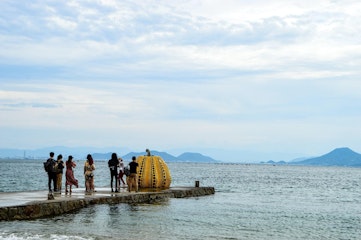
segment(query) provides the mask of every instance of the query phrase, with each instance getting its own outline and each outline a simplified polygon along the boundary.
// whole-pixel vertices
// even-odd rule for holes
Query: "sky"
[[[97,0],[57,1],[43,0],[23,1],[1,0],[0,5],[0,132],[0,148],[34,149],[52,146],[80,147],[84,146],[126,148],[137,151],[147,148],[177,154],[184,152],[198,152],[222,161],[291,160],[298,157],[322,155],[339,147],[348,147],[357,152],[361,152],[361,67],[361,2],[354,0],[251,0],[192,0],[176,1],[154,0]]]

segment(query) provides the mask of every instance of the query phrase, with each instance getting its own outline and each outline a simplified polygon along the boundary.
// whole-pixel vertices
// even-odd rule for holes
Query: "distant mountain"
[[[292,164],[305,165],[309,165],[330,166],[361,166],[361,154],[355,152],[348,148],[337,148],[332,151],[326,154],[319,157],[309,158],[308,159],[296,162],[292,162]]]
[[[52,146],[54,147],[49,147],[37,149],[8,149],[0,148],[0,158],[18,158],[23,159],[21,158],[34,159],[41,159],[48,158],[50,152],[54,152],[56,157],[59,153],[63,155],[63,157],[67,158],[67,156],[72,155],[76,159],[85,159],[88,154],[99,153],[99,159],[102,159],[101,155],[104,153],[106,155],[115,150],[123,152],[127,152],[131,151],[127,148],[111,147],[104,148],[88,147],[74,147],[56,146]],[[104,157],[105,160],[109,157]]]
[[[44,148],[32,150],[10,149],[0,148],[0,158],[37,159],[43,159],[48,158],[49,152],[53,151],[55,155],[62,154],[65,159],[71,154],[75,159],[85,159],[89,152],[95,160],[106,160],[110,159],[114,149],[116,149],[122,152],[125,152],[125,148],[121,149],[117,148],[94,148],[88,147],[74,148],[59,146],[53,146],[55,147]],[[199,153],[187,153],[181,154],[178,158],[166,152],[162,152],[151,150],[151,154],[162,157],[166,162],[219,162],[209,157],[203,155]],[[117,155],[122,158],[126,161],[131,161],[132,156],[146,155],[146,152],[130,152],[125,155],[121,156]]]
[[[178,159],[183,161],[186,162],[195,162],[193,161],[200,162],[209,162],[207,163],[214,162],[219,162],[210,157],[202,155],[203,154],[197,153],[195,153],[187,152],[182,154],[177,157]]]
[[[277,165],[281,165],[288,164],[286,162],[282,160],[283,161],[276,161],[278,162],[271,160],[270,160],[265,163],[267,164]],[[266,164],[263,162],[261,162],[261,164]]]
[[[219,162],[208,156],[205,156],[199,153],[184,153],[176,157],[168,153],[164,152],[160,152],[153,150],[151,152],[152,156],[153,155],[162,157],[163,160],[167,162],[206,162],[210,163],[215,162]],[[125,159],[123,160],[131,160],[132,156],[146,155],[146,152],[131,152],[121,158]]]
[[[179,160],[179,159],[172,155],[165,152],[160,152],[153,150],[151,150],[151,155],[160,156],[164,161],[169,162],[178,162]],[[129,160],[130,161],[133,156],[137,156],[146,155],[146,152],[131,152],[121,157],[125,160]]]

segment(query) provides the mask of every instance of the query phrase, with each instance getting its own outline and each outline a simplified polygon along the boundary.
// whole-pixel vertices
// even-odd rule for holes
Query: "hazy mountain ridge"
[[[345,147],[341,148],[337,148],[328,153],[318,157],[309,158],[301,161],[296,162],[292,162],[292,164],[303,165],[308,165],[329,166],[361,166],[361,154],[355,152],[349,148]]]
[[[111,151],[111,148],[95,149],[97,148],[69,148],[60,146],[62,147],[54,147],[31,150],[9,149],[0,149],[0,158],[16,158],[43,159],[47,158],[51,151],[55,152],[55,155],[62,154],[65,159],[68,155],[72,155],[76,159],[85,159],[88,153],[92,154],[93,158],[96,160],[107,160],[111,158],[111,154],[115,151]],[[203,155],[199,153],[193,153],[187,152],[182,154],[177,157],[170,154],[166,152],[160,152],[155,150],[151,150],[151,154],[162,157],[166,162],[220,162],[208,156]],[[126,161],[130,161],[133,156],[146,155],[146,152],[130,152],[125,155],[118,155],[118,157],[122,157]],[[123,148],[122,152],[126,152]],[[120,149],[118,148],[112,148],[115,149]]]
[[[161,152],[153,150],[151,151],[151,155],[160,156],[160,157],[167,162],[179,162],[179,159],[176,157],[166,152]],[[146,152],[131,152],[121,157],[125,160],[131,160],[132,156],[137,156],[146,155]]]
[[[179,159],[186,162],[198,161],[199,162],[219,162],[210,157],[206,156],[203,155],[199,153],[186,152],[176,157]]]
[[[68,155],[72,155],[76,159],[85,159],[87,154],[91,153],[96,160],[105,160],[109,159],[116,148],[115,152],[126,161],[130,161],[132,156],[146,155],[146,152],[135,152],[125,148],[114,147],[102,148],[83,147],[79,148],[74,148],[58,146],[54,147],[50,147],[33,150],[24,150],[18,149],[0,148],[0,158],[17,158],[21,159],[25,158],[32,159],[43,159],[47,158],[50,151],[54,151],[56,155],[61,153],[66,159]],[[355,152],[349,148],[345,147],[341,148],[337,148],[328,153],[318,157],[302,157],[287,161],[278,161],[270,160],[266,162],[259,162],[257,163],[265,164],[282,165],[286,164],[291,165],[304,165],[327,166],[346,166],[361,167],[361,154]],[[222,162],[196,152],[184,152],[178,156],[174,156],[166,152],[162,152],[154,150],[151,150],[151,154],[160,156],[167,162],[206,162],[211,163]],[[126,155],[120,155],[119,152],[123,153],[128,152]]]
[[[340,166],[361,167],[361,154],[355,152],[349,148],[345,147],[337,148],[326,154],[316,157],[309,157],[307,158],[303,157],[291,160],[287,162],[283,161],[276,161],[270,160],[266,162],[260,162],[262,163],[278,165],[282,165],[286,164],[291,165],[302,165],[325,166]]]
[[[170,154],[166,152],[161,152],[153,150],[152,152],[151,150],[151,155],[163,157],[161,158],[167,162],[206,162],[208,163],[215,162],[213,163],[220,162],[208,156],[203,155],[199,153],[191,153],[187,152],[182,154],[177,157]],[[127,161],[131,161],[132,156],[139,156],[146,155],[146,152],[129,152],[128,154],[121,156],[123,160]],[[105,160],[110,159],[112,152],[108,152],[110,153],[96,153],[92,154],[93,158],[96,159],[101,160]]]

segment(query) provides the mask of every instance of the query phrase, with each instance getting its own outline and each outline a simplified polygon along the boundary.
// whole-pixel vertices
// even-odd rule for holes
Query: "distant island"
[[[8,149],[0,148],[0,158],[5,159],[43,159],[47,158],[50,151],[54,151],[56,155],[61,154],[66,157],[71,154],[76,159],[85,159],[88,153],[92,154],[93,158],[101,161],[110,159],[113,152],[115,152],[126,161],[130,161],[132,156],[146,155],[145,151],[141,152],[135,152],[125,148],[107,147],[109,148],[99,148],[85,147],[75,148],[60,146],[54,146],[56,147],[51,147],[32,150]],[[270,160],[266,162],[258,162],[258,164],[283,165],[299,165],[322,166],[338,166],[361,167],[361,155],[347,147],[340,148],[337,148],[326,154],[316,157],[307,157],[309,158],[302,157],[287,161],[280,161]],[[177,156],[164,152],[153,150],[151,150],[151,154],[162,157],[167,162],[186,162],[209,163],[225,163],[224,161],[220,161],[196,152],[185,152]],[[120,155],[119,152],[128,154]]]
[[[93,158],[96,160],[106,160],[110,159],[113,152],[108,149],[104,152],[105,149],[96,149],[95,151],[91,151],[91,148],[78,148],[56,147],[50,148],[45,148],[34,150],[7,149],[0,149],[0,158],[7,158],[30,159],[43,159],[47,158],[50,151],[52,151],[56,154],[61,154],[64,156],[72,155],[77,159],[85,159],[88,153],[92,154]],[[159,156],[163,158],[167,162],[188,162],[211,163],[221,162],[208,156],[206,156],[200,153],[186,152],[178,156],[174,156],[166,152],[162,152],[154,150],[151,150],[151,154]],[[133,156],[146,155],[146,151],[142,152],[130,152],[126,154],[118,157],[122,158],[126,161],[130,161]]]
[[[183,153],[182,154],[178,156],[174,156],[166,152],[161,152],[153,150],[152,152],[151,150],[151,155],[160,156],[164,161],[169,162],[194,162],[213,163],[220,162],[210,157],[203,155],[199,153],[193,153],[189,152]],[[123,156],[121,156],[123,160],[131,161],[132,156],[137,156],[146,155],[146,152],[131,152]],[[111,153],[111,152],[107,153],[103,153],[103,154],[98,153],[94,153],[93,155],[94,159],[102,160],[109,159],[110,159]]]
[[[360,167],[361,165],[361,154],[355,152],[349,148],[345,147],[341,148],[337,148],[328,153],[318,157],[315,157],[291,161],[289,162],[281,161],[277,162],[271,160],[265,163],[269,164],[282,165],[286,164],[293,165],[302,165],[325,166],[339,166]]]

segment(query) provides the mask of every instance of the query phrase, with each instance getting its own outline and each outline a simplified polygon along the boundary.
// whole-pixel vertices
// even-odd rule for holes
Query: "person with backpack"
[[[111,187],[111,192],[114,192],[113,187],[113,180],[115,180],[115,192],[119,192],[118,189],[118,178],[117,180],[118,173],[118,169],[119,161],[116,153],[112,153],[111,159],[108,162],[108,166],[110,170],[110,175],[111,179],[110,183]]]
[[[57,178],[55,168],[56,161],[54,159],[54,152],[50,152],[49,155],[50,156],[44,164],[45,169],[48,174],[48,186],[50,194],[52,192],[51,183],[52,181],[53,183],[53,191],[56,192],[57,192]]]

